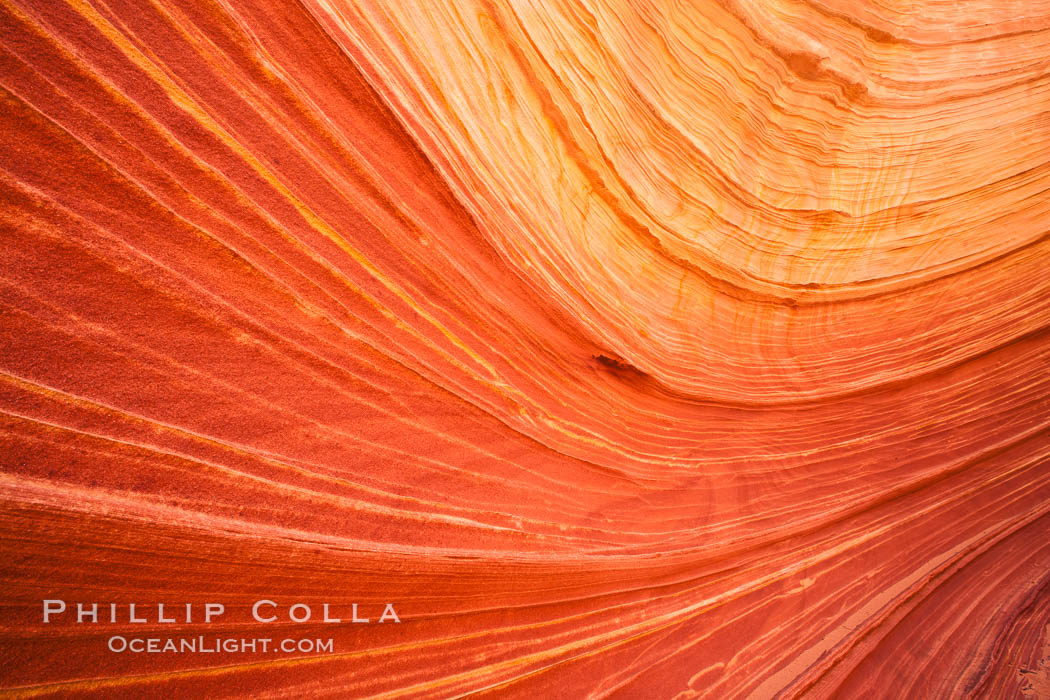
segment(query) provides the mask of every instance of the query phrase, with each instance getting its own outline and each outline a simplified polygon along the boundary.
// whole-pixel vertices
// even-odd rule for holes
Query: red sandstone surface
[[[0,3],[0,542],[0,695],[77,697],[1024,698],[1050,694],[1050,2],[995,1],[537,2],[338,0],[5,0]],[[334,653],[114,654],[111,636],[188,636],[332,638]],[[214,623],[157,622],[156,603],[201,610],[210,601],[227,607]],[[120,604],[119,621],[75,624],[74,603]],[[323,624],[321,604],[344,614],[356,603],[372,624]],[[259,625],[249,611],[260,598],[279,602],[279,620]],[[42,600],[64,599],[71,611],[44,625]],[[286,618],[295,602],[313,607],[309,623]],[[385,603],[395,604],[401,623],[376,623]],[[126,604],[139,603],[149,622],[129,623]]]

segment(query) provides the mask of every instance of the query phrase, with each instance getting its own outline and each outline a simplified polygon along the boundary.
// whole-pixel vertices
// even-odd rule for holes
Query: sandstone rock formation
[[[773,697],[1012,698],[1043,691],[1050,594],[1050,2],[647,0],[300,0],[5,0],[0,6],[0,215],[0,422],[3,688],[28,696],[285,697],[769,698]],[[395,602],[401,624],[268,623],[266,635],[333,638],[335,654],[131,654],[107,650],[110,635],[260,635],[246,611],[258,599],[379,611]],[[228,615],[213,624],[42,624],[41,600],[227,605]]]

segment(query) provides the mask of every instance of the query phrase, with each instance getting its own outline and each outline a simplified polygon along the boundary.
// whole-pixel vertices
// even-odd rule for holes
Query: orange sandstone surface
[[[76,697],[1011,698],[1050,697],[1050,1],[548,0],[0,0],[0,652],[0,695]],[[117,653],[108,648],[111,637],[332,639],[331,653]],[[255,600],[275,601],[278,620],[258,624],[249,612]],[[75,603],[100,604],[99,622],[76,622]],[[64,600],[70,609],[44,624],[41,601]],[[157,603],[198,617],[159,622]],[[199,616],[208,602],[224,603],[225,614],[207,624]],[[297,602],[314,611],[299,624],[286,613]],[[127,604],[137,603],[147,622],[131,623]],[[345,622],[322,622],[323,602]],[[377,622],[389,602],[401,620]],[[354,603],[370,624],[347,622]]]

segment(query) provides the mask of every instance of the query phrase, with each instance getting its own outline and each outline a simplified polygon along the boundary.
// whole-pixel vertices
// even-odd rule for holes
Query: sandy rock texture
[[[1050,698],[1050,3],[1045,0],[419,0],[1,0],[0,10],[0,231],[0,692],[26,696],[168,697],[875,698]],[[113,653],[109,638],[200,636],[333,639],[334,653]],[[210,624],[157,621],[155,604],[202,606],[222,602],[227,614]],[[75,602],[123,605],[117,622],[75,623]],[[321,623],[321,603],[371,616],[369,625]],[[248,613],[257,599],[278,602],[281,618],[261,626]],[[44,625],[43,599],[66,600],[71,612]],[[312,605],[309,623],[287,619],[292,603]],[[401,623],[375,622],[386,602],[395,604]],[[147,623],[128,622],[126,604],[146,606]]]

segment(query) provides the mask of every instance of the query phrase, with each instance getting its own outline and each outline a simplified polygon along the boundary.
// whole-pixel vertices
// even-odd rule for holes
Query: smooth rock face
[[[5,0],[0,6],[0,257],[1,685],[27,693],[115,697],[281,697],[768,698],[773,697],[1050,698],[1050,2],[1032,1],[711,0],[671,1]],[[112,653],[111,635],[332,638],[335,653]],[[157,622],[156,603],[199,610],[214,600],[228,611],[211,625]],[[73,604],[121,604],[118,623],[74,624]],[[370,625],[321,623],[322,602],[346,613],[355,602]],[[260,626],[247,612],[260,598],[278,602],[279,620]],[[66,617],[44,625],[42,600],[68,601]],[[314,609],[310,623],[287,619],[295,602]],[[145,606],[147,623],[128,623],[127,604]],[[389,602],[402,622],[375,622]]]

